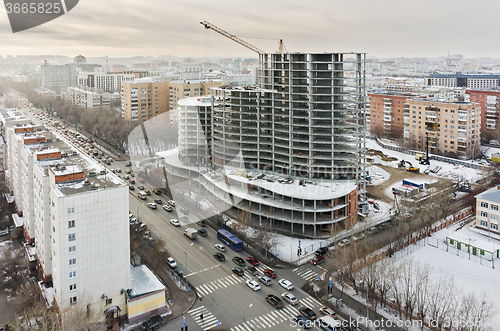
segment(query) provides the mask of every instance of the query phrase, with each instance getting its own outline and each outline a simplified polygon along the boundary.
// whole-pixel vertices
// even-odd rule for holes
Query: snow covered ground
[[[429,173],[430,176],[453,179],[462,178],[470,182],[474,182],[480,179],[483,174],[482,171],[475,169],[440,161],[431,160],[431,165],[441,167],[441,170],[437,174]],[[398,161],[383,161],[381,157],[376,155],[370,157],[374,159],[374,163],[393,167],[397,168],[400,160],[404,159],[404,160],[409,162],[416,166],[421,168],[422,173],[428,166],[419,165],[414,155],[411,155],[395,151],[383,148],[373,139],[366,139],[366,145],[367,149],[379,150],[387,156],[396,158]]]
[[[372,179],[371,185],[376,185],[380,184],[390,178],[390,174],[384,170],[376,166],[370,166],[372,167],[367,167],[366,170],[370,175]]]

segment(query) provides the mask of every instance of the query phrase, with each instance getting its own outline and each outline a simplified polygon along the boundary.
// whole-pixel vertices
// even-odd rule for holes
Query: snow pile
[[[390,174],[384,170],[376,166],[371,166],[373,167],[366,168],[366,170],[371,177],[372,181],[371,184],[374,185],[380,184],[390,178]]]

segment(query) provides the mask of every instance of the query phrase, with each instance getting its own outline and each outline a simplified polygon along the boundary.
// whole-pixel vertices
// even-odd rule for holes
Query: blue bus
[[[235,251],[238,251],[243,250],[244,242],[238,238],[225,229],[221,229],[217,231],[217,239],[219,240],[227,246],[228,246]]]

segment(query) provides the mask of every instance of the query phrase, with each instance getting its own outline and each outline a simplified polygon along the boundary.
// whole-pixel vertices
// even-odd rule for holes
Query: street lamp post
[[[245,315],[247,310],[252,307],[253,304],[250,304],[246,310],[245,309],[243,317],[244,331],[248,330],[246,328],[246,322]]]
[[[187,257],[187,248],[185,251],[185,265],[186,270],[185,277],[186,286],[189,290],[188,279],[188,274]],[[190,246],[193,246],[194,243],[191,243]]]

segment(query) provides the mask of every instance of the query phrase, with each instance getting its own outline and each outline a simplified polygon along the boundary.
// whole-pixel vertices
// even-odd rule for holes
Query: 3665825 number
[[[9,3],[5,3],[6,9],[8,14],[12,13],[35,14],[59,14],[62,10],[61,3],[56,2],[54,3],[27,2],[25,3]]]

